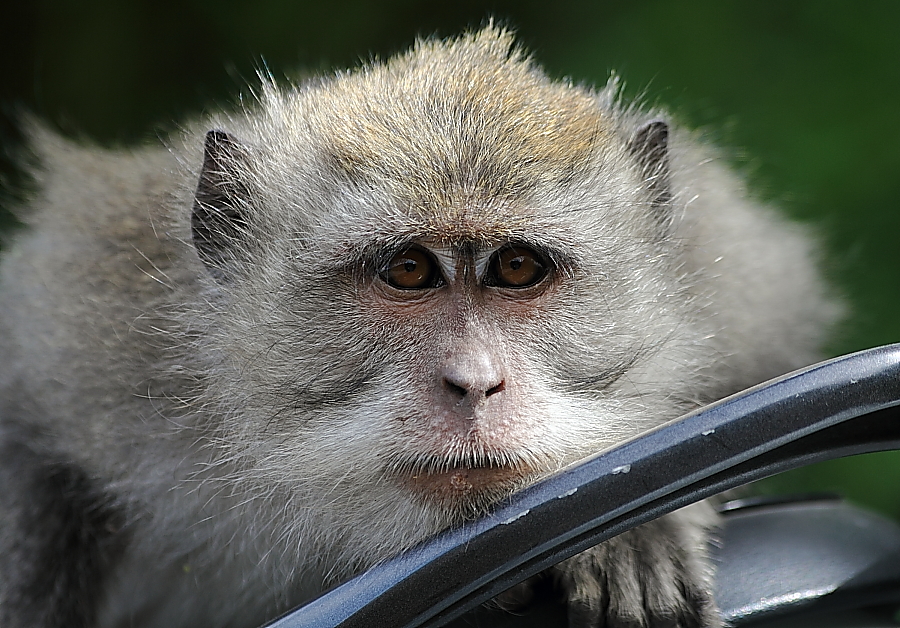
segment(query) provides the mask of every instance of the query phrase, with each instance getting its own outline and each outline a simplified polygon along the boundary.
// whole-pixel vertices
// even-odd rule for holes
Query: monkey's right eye
[[[442,284],[442,279],[437,262],[429,253],[419,247],[411,247],[394,255],[387,265],[378,275],[391,286],[404,290],[419,290],[437,287]]]

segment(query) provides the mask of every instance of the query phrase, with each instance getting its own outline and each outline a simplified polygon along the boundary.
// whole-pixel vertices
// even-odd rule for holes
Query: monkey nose
[[[441,371],[443,385],[453,398],[460,401],[465,400],[476,402],[504,391],[505,381],[501,370],[494,359],[486,352],[475,352],[456,356],[445,363]]]

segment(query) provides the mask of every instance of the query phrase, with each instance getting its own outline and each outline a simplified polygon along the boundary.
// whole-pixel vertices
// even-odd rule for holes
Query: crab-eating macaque
[[[448,41],[424,40],[396,58],[284,88],[265,81],[254,104],[190,124],[164,147],[109,150],[78,145],[31,123],[38,192],[18,213],[26,224],[8,245],[0,269],[0,620],[4,627],[252,627],[448,527],[473,518],[526,485],[705,403],[815,360],[822,335],[838,311],[814,266],[815,248],[805,231],[747,197],[741,182],[700,142],[660,113],[621,103],[615,83],[598,90],[550,79],[516,46],[510,33],[492,26]],[[575,626],[718,626],[704,546],[716,516],[702,503],[662,518],[566,561],[551,571]]]

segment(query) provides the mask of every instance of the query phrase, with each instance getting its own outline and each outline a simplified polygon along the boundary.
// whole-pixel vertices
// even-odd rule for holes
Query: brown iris
[[[417,290],[436,287],[441,284],[441,279],[437,264],[432,256],[423,249],[416,247],[411,247],[394,255],[380,275],[388,284],[396,288],[407,290]]]
[[[510,245],[500,250],[491,261],[487,281],[491,285],[509,288],[525,288],[535,285],[545,277],[548,271],[547,265],[538,253],[527,247]]]

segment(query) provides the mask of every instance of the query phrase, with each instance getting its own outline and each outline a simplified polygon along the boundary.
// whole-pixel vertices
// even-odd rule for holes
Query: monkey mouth
[[[455,503],[472,502],[487,503],[495,501],[527,485],[536,473],[530,464],[506,456],[489,458],[475,457],[464,459],[445,460],[430,457],[399,465],[393,470],[393,474],[402,486],[419,498],[447,505]]]

